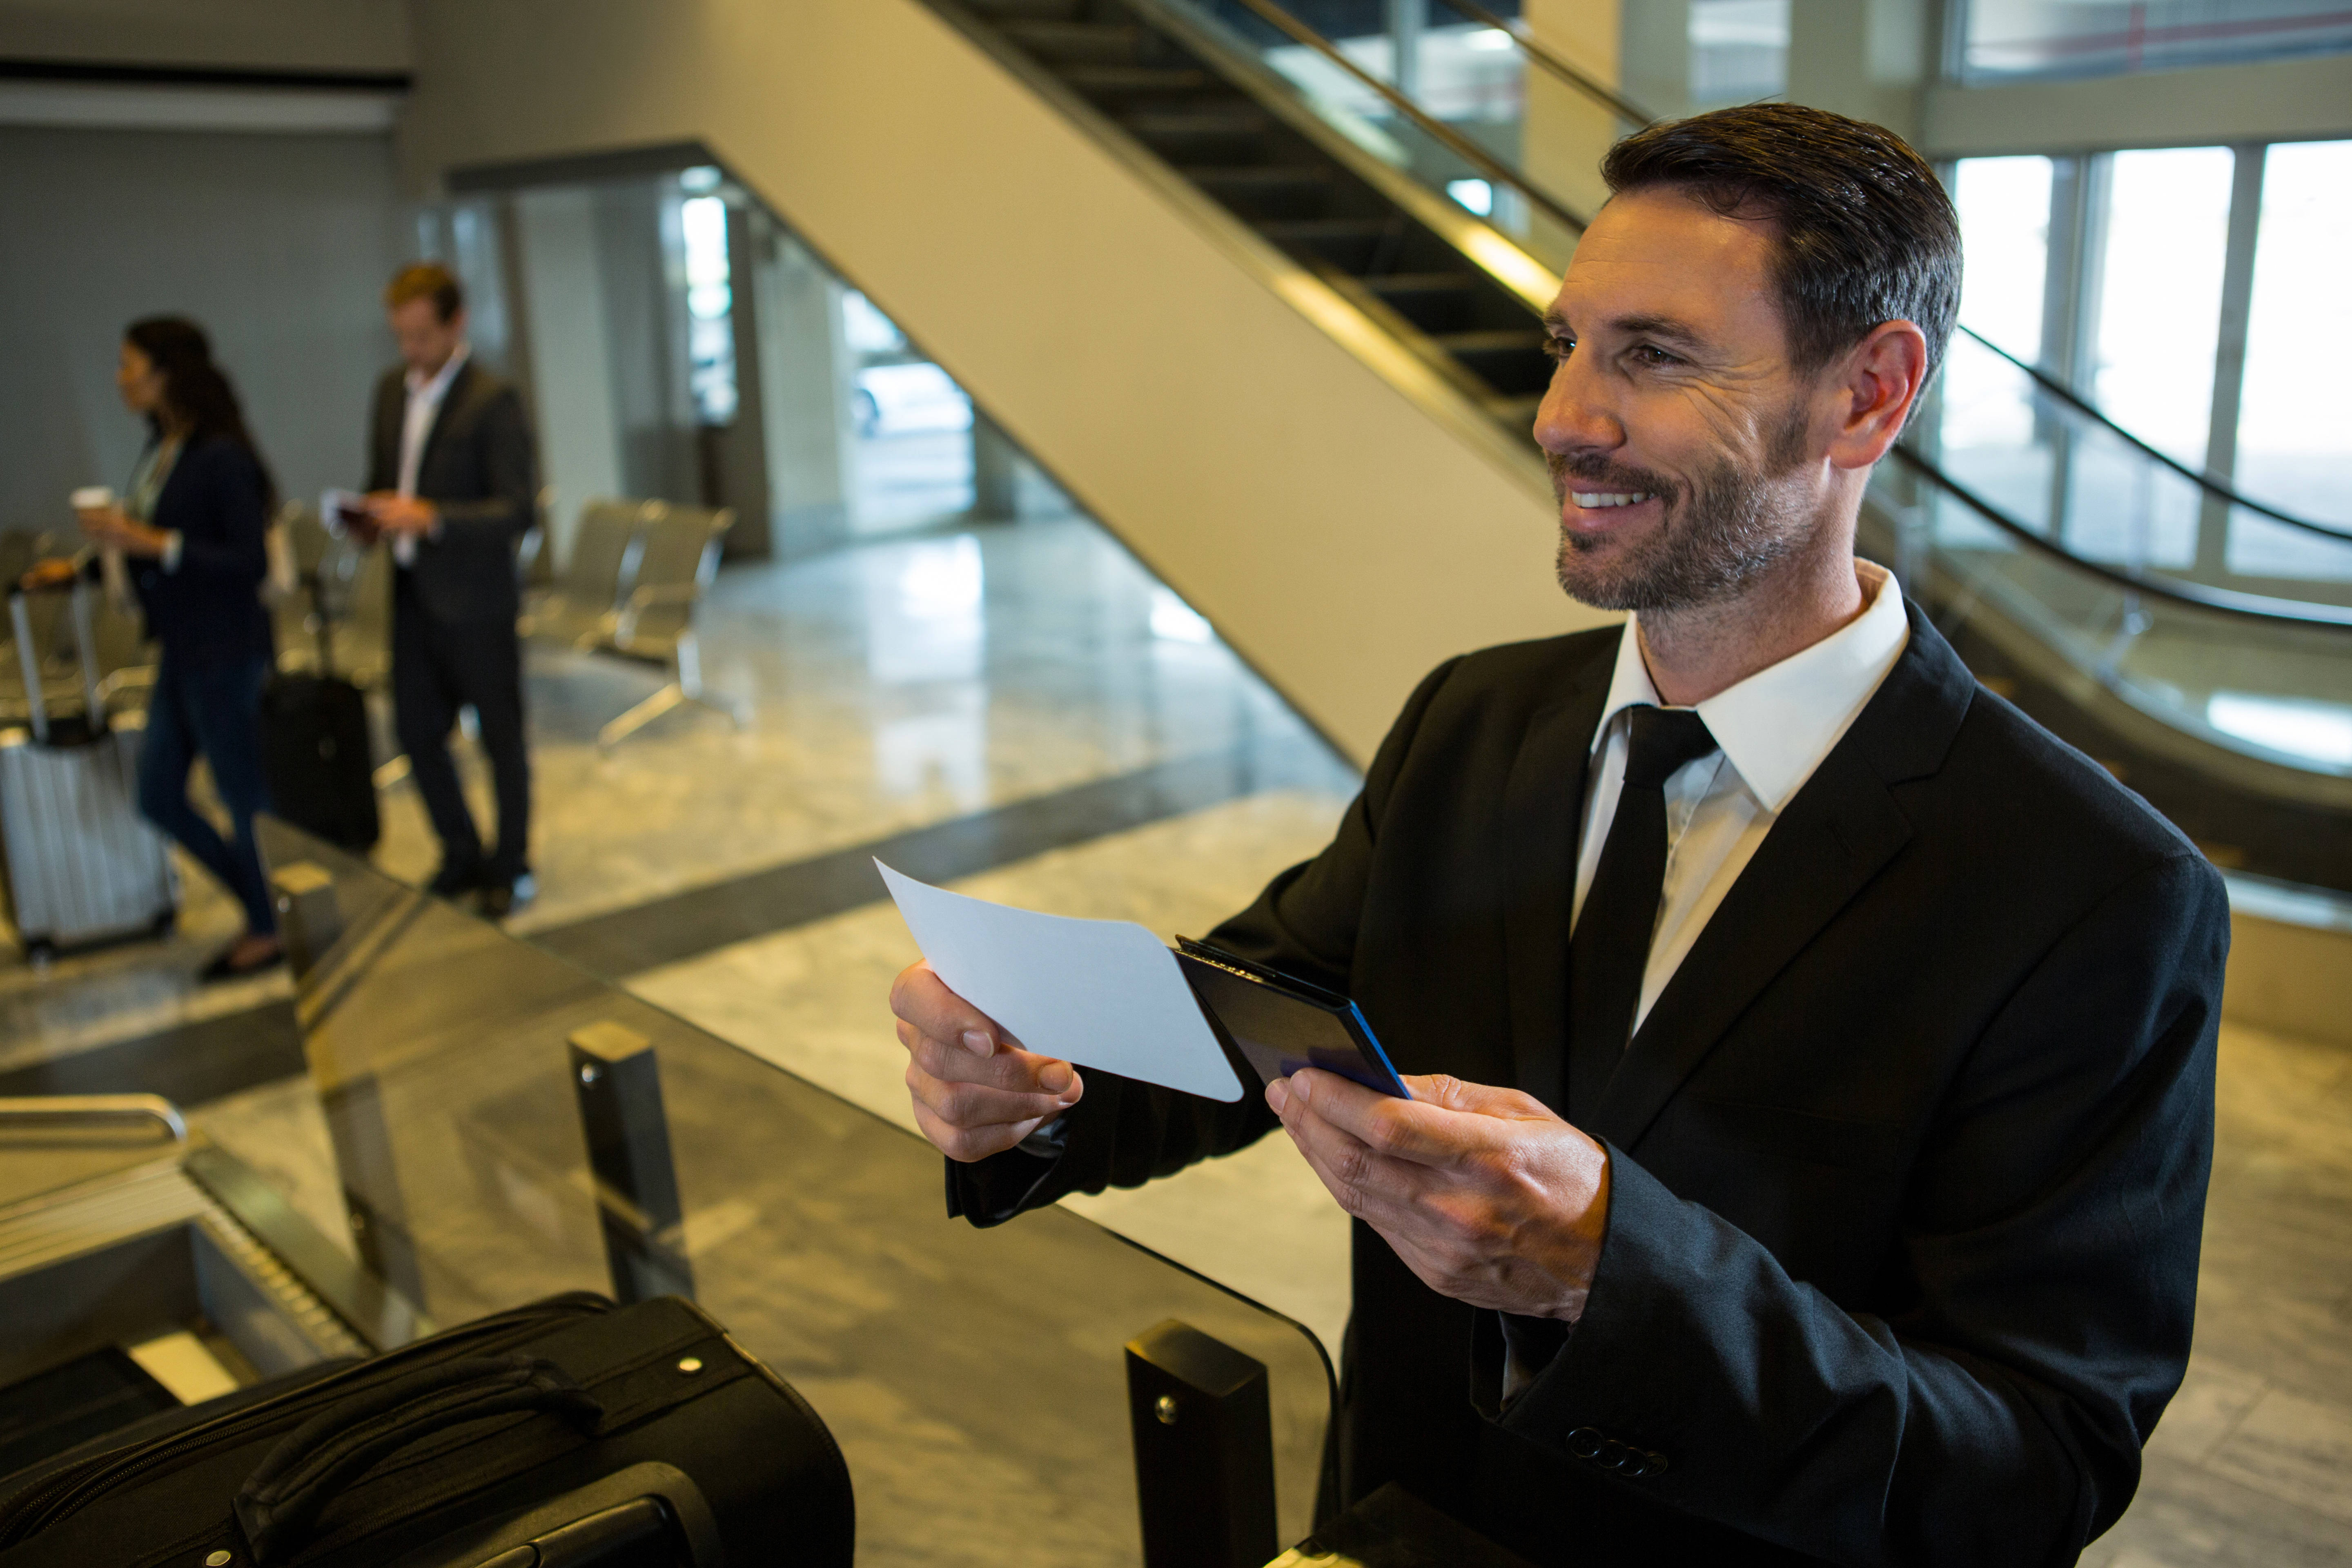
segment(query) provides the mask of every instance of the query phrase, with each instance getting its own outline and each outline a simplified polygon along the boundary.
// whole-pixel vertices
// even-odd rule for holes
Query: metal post
[[[297,861],[276,870],[270,877],[274,904],[278,916],[281,939],[293,977],[299,982],[310,973],[342,934],[342,921],[331,875],[313,861]]]
[[[1168,1319],[1125,1346],[1145,1568],[1258,1568],[1278,1552],[1268,1379],[1265,1364],[1178,1321]]]
[[[1420,79],[1420,47],[1427,25],[1427,0],[1388,0],[1388,19],[1393,56],[1392,85],[1406,98],[1418,100]]]
[[[683,1219],[654,1047],[645,1036],[607,1019],[583,1027],[569,1036],[570,1059],[615,1299],[627,1303],[664,1295],[692,1296],[693,1281],[683,1242]]]
[[[2256,251],[2267,151],[2265,144],[2249,144],[2235,149],[2207,447],[2203,466],[2207,473],[2226,483],[2235,471]],[[2219,583],[2227,579],[2231,506],[2224,500],[2206,492],[2200,498],[2193,575],[2203,582]]]

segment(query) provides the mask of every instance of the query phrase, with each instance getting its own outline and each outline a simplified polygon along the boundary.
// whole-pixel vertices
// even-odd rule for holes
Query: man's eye
[[[1634,347],[1631,352],[1632,357],[1640,364],[1653,367],[1679,363],[1677,357],[1653,344],[1642,344]]]
[[[1555,361],[1563,361],[1570,356],[1574,347],[1574,340],[1553,336],[1547,336],[1542,345],[1542,352],[1549,358]]]

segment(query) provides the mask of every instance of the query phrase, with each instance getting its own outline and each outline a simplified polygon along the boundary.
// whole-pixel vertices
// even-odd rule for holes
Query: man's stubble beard
[[[1734,598],[1805,542],[1807,519],[1783,504],[1770,486],[1803,463],[1808,413],[1801,400],[1788,410],[1769,438],[1761,466],[1748,467],[1727,456],[1705,471],[1686,493],[1647,471],[1548,453],[1547,461],[1556,496],[1564,506],[1572,488],[1659,495],[1664,503],[1663,524],[1650,538],[1632,546],[1606,570],[1586,570],[1596,542],[1563,527],[1555,567],[1560,585],[1570,596],[1596,608],[1641,612],[1688,609]]]

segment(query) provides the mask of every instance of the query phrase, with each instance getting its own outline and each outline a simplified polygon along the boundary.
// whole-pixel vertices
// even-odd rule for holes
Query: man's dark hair
[[[438,321],[446,324],[452,320],[464,306],[463,293],[458,279],[449,268],[436,262],[420,261],[404,265],[394,276],[385,289],[385,306],[395,310],[415,299],[431,300]]]
[[[1882,322],[1905,319],[1920,327],[1928,347],[1927,383],[1939,368],[1957,316],[1962,273],[1960,236],[1952,203],[1929,165],[1905,141],[1879,126],[1801,105],[1764,102],[1654,124],[1618,142],[1604,158],[1601,174],[1613,195],[1663,187],[1683,192],[1722,216],[1769,221],[1778,232],[1771,265],[1795,366],[1802,374],[1818,372]]]

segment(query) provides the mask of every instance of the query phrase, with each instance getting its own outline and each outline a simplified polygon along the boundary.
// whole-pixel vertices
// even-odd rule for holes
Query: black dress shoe
[[[492,880],[483,886],[478,898],[478,907],[486,917],[494,921],[505,919],[516,909],[529,903],[535,895],[535,879],[528,871],[509,880]]]
[[[262,973],[276,967],[285,961],[285,953],[282,944],[264,957],[240,966],[231,963],[235,945],[220,952],[198,973],[199,984],[209,984],[237,979]]]
[[[453,900],[483,886],[483,874],[479,867],[458,868],[445,864],[428,882],[425,890],[433,896]]]

